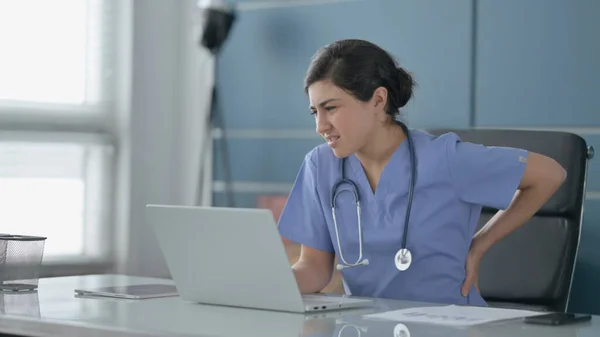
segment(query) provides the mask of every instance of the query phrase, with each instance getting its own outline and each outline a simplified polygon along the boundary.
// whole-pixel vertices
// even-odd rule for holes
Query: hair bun
[[[413,94],[413,88],[415,83],[411,75],[407,71],[400,67],[396,67],[399,86],[399,90],[397,100],[399,107],[404,107],[408,102],[411,98]]]
[[[349,93],[361,102],[369,102],[373,97],[374,92],[380,87],[385,87],[387,91],[387,96],[385,104],[385,113],[394,118],[401,113],[400,109],[406,105],[413,95],[413,88],[415,84],[411,75],[404,70],[391,54],[375,44],[366,40],[346,39],[337,41],[319,50],[312,59],[304,81],[304,89],[306,93],[311,85],[319,81],[330,80],[333,84]]]

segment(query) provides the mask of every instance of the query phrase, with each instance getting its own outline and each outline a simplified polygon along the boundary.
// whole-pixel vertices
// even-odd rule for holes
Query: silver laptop
[[[179,296],[184,300],[200,303],[294,312],[311,312],[368,306],[374,302],[370,299],[354,298],[343,296],[319,294],[301,295],[271,211],[264,209],[257,209],[147,205],[146,220],[153,230],[177,288]]]

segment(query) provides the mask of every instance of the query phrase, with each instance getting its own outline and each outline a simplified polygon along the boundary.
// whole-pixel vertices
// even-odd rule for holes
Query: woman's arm
[[[473,283],[478,289],[478,265],[484,254],[497,242],[521,226],[537,212],[558,189],[566,178],[566,172],[554,159],[535,153],[529,152],[526,166],[517,191],[509,205],[505,210],[498,211],[473,237],[466,264],[466,278],[462,286],[461,292],[463,296],[467,296]]]
[[[333,271],[334,253],[323,251],[302,245],[301,252],[299,259],[292,267],[301,293],[315,293],[320,291],[328,285],[332,277]]]
[[[564,168],[554,160],[550,158],[536,153],[529,152],[526,167],[517,192],[509,206],[504,210],[497,212],[480,231],[475,234],[470,252],[478,257],[483,256],[487,250],[503,238],[521,226],[537,212],[550,198],[558,189],[564,181],[566,177],[566,172]]]

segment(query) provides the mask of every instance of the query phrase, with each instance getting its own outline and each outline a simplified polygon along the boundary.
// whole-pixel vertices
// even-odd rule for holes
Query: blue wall
[[[479,0],[477,4],[476,82],[475,87],[475,126],[546,127],[585,127],[592,128],[579,133],[590,143],[600,150],[600,81],[600,39],[597,34],[600,29],[600,0]],[[573,289],[571,310],[592,312],[600,314],[600,220],[600,201],[598,197],[588,197],[585,207],[580,256],[577,263]],[[600,190],[600,166],[598,157],[592,161],[587,190],[597,195]]]
[[[600,27],[600,0],[455,0],[451,1],[365,0],[328,4],[245,11],[241,12],[221,57],[218,77],[226,126],[230,136],[228,142],[233,179],[239,188],[234,198],[237,206],[255,206],[257,194],[286,193],[294,179],[305,153],[321,141],[314,132],[314,120],[309,114],[307,98],[302,89],[302,81],[311,56],[317,49],[335,40],[345,38],[364,38],[379,44],[391,52],[403,66],[413,73],[419,85],[415,97],[405,112],[411,126],[421,128],[486,126],[519,127],[550,127],[575,131],[600,150],[600,101],[596,97],[600,91],[600,39],[596,38]],[[591,163],[581,250],[575,277],[571,310],[600,313],[600,251],[596,248],[600,243],[600,163]],[[215,181],[223,180],[218,150],[215,159]],[[213,203],[220,206],[225,203],[224,194],[216,187]],[[251,156],[249,149],[258,150],[259,156]]]

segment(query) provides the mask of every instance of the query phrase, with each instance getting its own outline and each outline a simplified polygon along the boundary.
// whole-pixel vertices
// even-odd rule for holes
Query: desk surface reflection
[[[596,316],[589,322],[575,325],[552,327],[524,324],[522,319],[478,326],[460,328],[369,319],[363,315],[431,304],[376,299],[374,307],[313,314],[299,314],[204,305],[182,301],[176,297],[141,300],[77,297],[73,289],[118,285],[153,283],[173,284],[170,280],[112,275],[90,275],[41,279],[38,292],[26,294],[0,294],[0,332],[8,335],[41,336],[148,336],[243,336],[278,337],[293,336],[352,337],[361,336],[394,337],[437,336],[460,337],[542,337],[600,336],[600,317]]]

